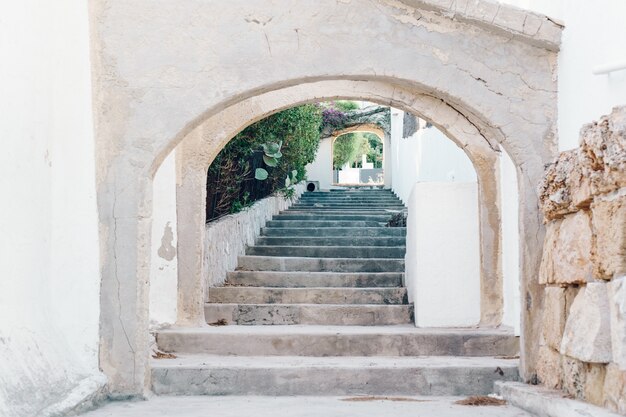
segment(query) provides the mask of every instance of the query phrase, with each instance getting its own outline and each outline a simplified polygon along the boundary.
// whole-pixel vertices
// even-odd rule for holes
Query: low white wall
[[[425,121],[420,120],[420,128],[411,136],[403,138],[403,126],[404,112],[397,109],[392,109],[391,124],[391,140],[390,161],[391,167],[391,187],[398,197],[407,205],[415,182],[473,182],[477,181],[475,170],[470,160],[463,150],[459,147],[442,132],[434,127],[425,128]]]
[[[275,195],[255,202],[251,207],[239,213],[230,215],[206,225],[204,256],[204,263],[207,274],[205,281],[206,288],[223,284],[226,278],[226,272],[236,269],[238,256],[245,254],[246,247],[253,245],[261,229],[272,216],[291,206],[293,202],[279,195]],[[298,196],[305,190],[305,184],[301,183],[296,186],[296,195]]]
[[[450,183],[432,182],[414,184],[409,201],[409,211],[407,228],[406,285],[409,292],[409,300],[415,303],[415,321],[417,327],[460,327],[477,325],[480,319],[480,269],[478,203],[477,183]]]
[[[507,153],[503,149],[500,157],[501,199],[502,227],[502,262],[503,284],[504,306],[502,323],[513,328],[516,335],[520,334],[521,328],[520,319],[521,321],[519,278],[519,201],[517,177],[515,165]]]
[[[306,166],[307,178],[308,181],[319,181],[320,190],[329,190],[332,186],[333,182],[332,147],[332,138],[325,138],[320,140],[319,147],[314,161]]]
[[[95,183],[95,158],[91,102],[91,74],[89,48],[88,5],[85,1],[65,0],[54,2],[24,1],[0,3],[0,136],[3,148],[0,154],[0,193],[3,197],[0,220],[0,355],[0,417],[11,417],[60,415],[98,394],[105,381],[98,368],[100,263]]]
[[[175,323],[177,318],[177,285],[178,263],[176,248],[177,234],[176,201],[176,177],[175,152],[172,152],[164,161],[159,168],[153,181],[153,212],[151,258],[150,293],[150,319],[152,327]]]
[[[360,184],[360,168],[345,168],[345,167],[338,172],[338,184]]]

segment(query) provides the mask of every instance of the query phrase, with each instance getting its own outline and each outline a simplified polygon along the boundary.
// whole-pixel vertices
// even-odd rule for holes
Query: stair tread
[[[305,308],[333,309],[340,308],[352,309],[375,308],[377,309],[382,308],[413,308],[413,303],[403,304],[363,304],[329,303],[320,304],[318,303],[217,303],[205,302],[204,306],[257,306],[280,307]]]
[[[189,368],[196,369],[201,368],[255,369],[318,368],[343,369],[378,368],[382,369],[397,368],[491,368],[518,368],[519,359],[506,359],[495,357],[438,356],[423,356],[417,357],[403,356],[378,356],[374,357],[364,356],[332,356],[322,357],[300,356],[226,356],[202,354],[182,354],[176,358],[168,359],[152,359],[152,365],[153,369],[164,368]]]
[[[406,245],[380,246],[366,246],[344,245],[299,245],[295,247],[302,248],[319,248],[330,249],[341,248],[364,249],[406,249]],[[284,245],[254,245],[250,248],[291,248],[294,246]],[[372,257],[367,259],[373,259]],[[389,259],[388,257],[383,259]]]
[[[257,326],[239,325],[171,328],[160,330],[156,333],[163,334],[168,333],[186,335],[208,334],[249,335],[269,335],[273,336],[288,335],[286,336],[307,334],[320,335],[393,335],[397,334],[408,335],[451,335],[474,336],[506,336],[515,337],[512,329],[508,328],[419,328],[411,324],[398,324],[396,325],[364,326],[350,325],[287,325]]]
[[[261,255],[240,255],[239,258],[256,258],[263,259],[270,258],[278,260],[283,260],[287,259],[291,261],[300,259],[309,261],[310,260],[318,259],[326,261],[342,261],[346,262],[363,261],[404,261],[404,257],[400,258],[364,258],[366,259],[340,257],[336,258],[328,257],[297,257],[283,256]],[[386,271],[375,271],[383,273]],[[388,271],[391,272],[399,272],[397,271]]]
[[[367,275],[378,276],[395,275],[393,276],[403,275],[403,272],[343,272],[321,271],[256,271],[238,270],[227,273],[230,274],[236,273],[253,274],[260,274],[258,273],[266,274],[277,275],[275,274],[288,276],[301,275],[306,276],[311,275],[326,276],[330,275],[337,276],[346,276],[346,277]]]

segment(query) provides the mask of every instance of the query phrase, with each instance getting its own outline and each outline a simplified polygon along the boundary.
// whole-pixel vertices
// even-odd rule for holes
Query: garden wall
[[[547,229],[539,280],[544,287],[545,297],[543,312],[540,358],[537,371],[538,381],[551,388],[558,388],[575,397],[626,415],[626,106],[613,109],[611,114],[581,128],[579,148],[561,153],[557,159],[548,166],[539,190],[541,205]]]
[[[248,208],[238,213],[226,216],[216,221],[208,223],[206,227],[204,253],[204,261],[206,274],[205,281],[206,288],[223,284],[226,278],[226,272],[235,270],[238,256],[244,255],[247,246],[253,245],[265,223],[281,211],[286,209],[294,202],[280,195],[276,194],[258,201]],[[304,181],[296,186],[296,199],[305,189]]]

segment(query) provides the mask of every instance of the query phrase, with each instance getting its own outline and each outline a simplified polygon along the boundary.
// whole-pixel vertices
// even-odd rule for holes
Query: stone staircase
[[[492,393],[495,380],[517,380],[517,364],[518,340],[506,329],[418,329],[413,326],[413,306],[409,304],[403,282],[406,229],[385,226],[393,213],[404,209],[402,203],[389,190],[339,190],[327,192],[305,193],[297,203],[268,222],[256,244],[240,257],[237,270],[229,273],[225,286],[210,288],[205,310],[206,323],[215,325],[202,328],[175,328],[158,331],[157,344],[162,351],[175,353],[176,358],[154,360],[152,364],[152,390],[158,394],[193,395],[472,395]]]

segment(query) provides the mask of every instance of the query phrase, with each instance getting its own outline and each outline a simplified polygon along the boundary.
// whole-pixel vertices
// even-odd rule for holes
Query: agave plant
[[[296,179],[298,172],[297,170],[293,170],[289,176],[288,174],[285,180],[285,187],[289,188],[292,184],[296,184]]]

